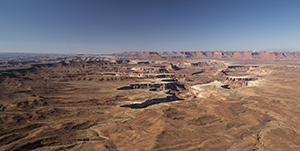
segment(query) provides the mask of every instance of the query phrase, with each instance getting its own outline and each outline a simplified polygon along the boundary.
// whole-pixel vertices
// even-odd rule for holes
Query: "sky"
[[[253,50],[264,51],[296,51],[300,50],[300,0],[294,0],[182,0],[64,0],[0,0],[0,52],[58,53],[104,54],[113,53],[117,53],[125,51],[225,51],[249,51]]]

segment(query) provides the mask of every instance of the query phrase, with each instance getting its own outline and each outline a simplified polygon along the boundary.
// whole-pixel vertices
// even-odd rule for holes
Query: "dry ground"
[[[300,92],[300,68],[288,67],[281,65],[270,65],[262,67],[273,72],[260,77],[266,79],[258,86],[236,88],[238,89],[207,88],[207,98],[185,98],[185,100],[158,104],[141,109],[135,109],[120,107],[121,105],[145,101],[152,98],[158,98],[167,96],[161,91],[149,91],[145,89],[117,90],[117,88],[141,81],[143,79],[128,79],[120,81],[100,81],[93,78],[89,80],[78,79],[71,81],[60,80],[65,73],[67,67],[49,67],[36,71],[28,72],[20,77],[7,79],[0,84],[0,150],[108,150],[118,150],[122,151],[133,150],[155,150],[159,151],[180,150],[207,150],[211,151],[232,150],[240,151],[245,150],[300,150]],[[68,69],[68,74],[77,72],[80,67]],[[49,75],[58,75],[54,77],[46,79],[40,77],[49,77]],[[92,73],[81,77],[93,77]]]

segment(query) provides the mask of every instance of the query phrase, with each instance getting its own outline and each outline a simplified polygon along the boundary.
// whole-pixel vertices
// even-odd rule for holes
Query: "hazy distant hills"
[[[21,53],[15,52],[17,53],[9,52],[0,52],[0,58],[3,57],[23,57],[38,56],[45,56],[49,55],[62,56],[75,55],[73,54],[59,54],[43,53]]]
[[[43,55],[47,55],[49,54],[37,53],[17,53],[3,52],[5,53],[0,53],[0,57],[14,57],[29,56],[38,56]]]
[[[126,52],[118,53],[114,53],[110,55],[121,57],[138,57],[146,55],[147,56],[171,56],[192,57],[196,57],[219,58],[217,57],[226,58],[234,58],[238,56],[245,56],[247,59],[247,56],[258,57],[298,57],[300,53],[299,51],[262,51],[264,52],[258,51],[260,52],[254,51],[185,51],[177,52],[173,51],[163,52],[155,52],[135,51],[124,51]],[[84,54],[61,54],[41,53],[34,53],[4,52],[0,52],[0,58],[3,57],[20,57],[41,56],[47,56],[51,55],[56,56],[69,56],[86,55]],[[92,55],[87,55],[90,56]]]

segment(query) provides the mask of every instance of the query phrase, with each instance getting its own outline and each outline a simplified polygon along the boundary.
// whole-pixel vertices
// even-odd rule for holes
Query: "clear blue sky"
[[[71,0],[0,0],[0,52],[24,52],[47,53],[109,53],[127,51],[174,51],[191,50],[195,51],[214,50],[300,50],[300,0],[183,0]]]

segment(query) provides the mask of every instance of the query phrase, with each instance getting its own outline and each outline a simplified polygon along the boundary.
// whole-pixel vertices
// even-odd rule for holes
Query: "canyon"
[[[4,67],[0,69],[0,150],[47,150],[51,151],[62,150],[101,150],[105,151],[150,150],[160,151],[179,150],[214,150],[218,151],[225,150],[300,150],[300,125],[299,121],[300,113],[300,81],[299,77],[300,69],[300,52],[175,52],[126,52],[108,55],[84,55],[57,57],[51,61],[29,62],[25,59],[14,61],[22,63]],[[9,62],[9,57],[2,58],[3,65]]]

